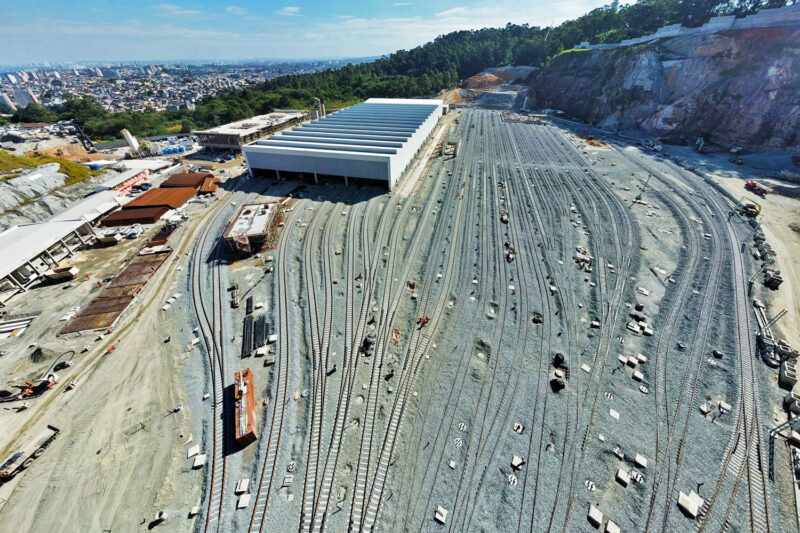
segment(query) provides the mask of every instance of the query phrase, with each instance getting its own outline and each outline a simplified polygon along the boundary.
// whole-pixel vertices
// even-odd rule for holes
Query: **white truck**
[[[22,447],[16,450],[6,457],[0,465],[0,480],[4,481],[9,480],[21,471],[28,467],[37,458],[42,455],[47,447],[55,438],[60,430],[52,425],[47,425],[47,429],[43,431],[35,438],[26,442]]]

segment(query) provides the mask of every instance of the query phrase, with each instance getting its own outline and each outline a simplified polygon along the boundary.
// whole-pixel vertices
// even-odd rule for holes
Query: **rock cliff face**
[[[694,141],[699,135],[722,146],[740,145],[753,148],[800,149],[800,26],[726,31],[713,34],[679,36],[641,45],[601,50],[574,51],[560,55],[546,68],[534,74],[530,80],[530,103],[540,108],[556,108],[584,121],[610,128],[639,128],[651,134]]]

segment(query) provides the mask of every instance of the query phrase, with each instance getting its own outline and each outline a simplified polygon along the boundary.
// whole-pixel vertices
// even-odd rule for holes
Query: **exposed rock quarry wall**
[[[730,30],[714,33],[697,33],[666,38],[635,46],[577,51],[560,55],[546,68],[531,76],[529,105],[541,108],[556,108],[584,121],[610,128],[640,128],[654,135],[681,137],[692,142],[698,135],[723,146],[742,145],[748,147],[800,150],[800,24],[787,26]]]

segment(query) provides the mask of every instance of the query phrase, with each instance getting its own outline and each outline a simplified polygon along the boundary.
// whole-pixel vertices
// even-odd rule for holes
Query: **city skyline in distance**
[[[166,62],[202,60],[210,62],[222,61],[319,60],[378,56],[419,45],[452,31],[502,26],[509,23],[551,26],[608,3],[600,0],[552,0],[533,5],[529,2],[505,0],[491,5],[453,0],[407,1],[343,0],[332,3],[319,0],[278,2],[237,1],[153,2],[136,5],[89,0],[76,4],[62,0],[35,0],[6,6],[4,35],[6,43],[0,65],[15,65],[118,62],[135,61]]]

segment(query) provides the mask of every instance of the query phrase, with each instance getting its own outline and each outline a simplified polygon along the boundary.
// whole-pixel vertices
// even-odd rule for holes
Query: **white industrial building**
[[[442,100],[372,98],[363,103],[332,113],[294,129],[286,130],[244,147],[243,151],[251,174],[281,177],[323,177],[356,178],[387,182],[391,190],[434,129],[447,108]]]

